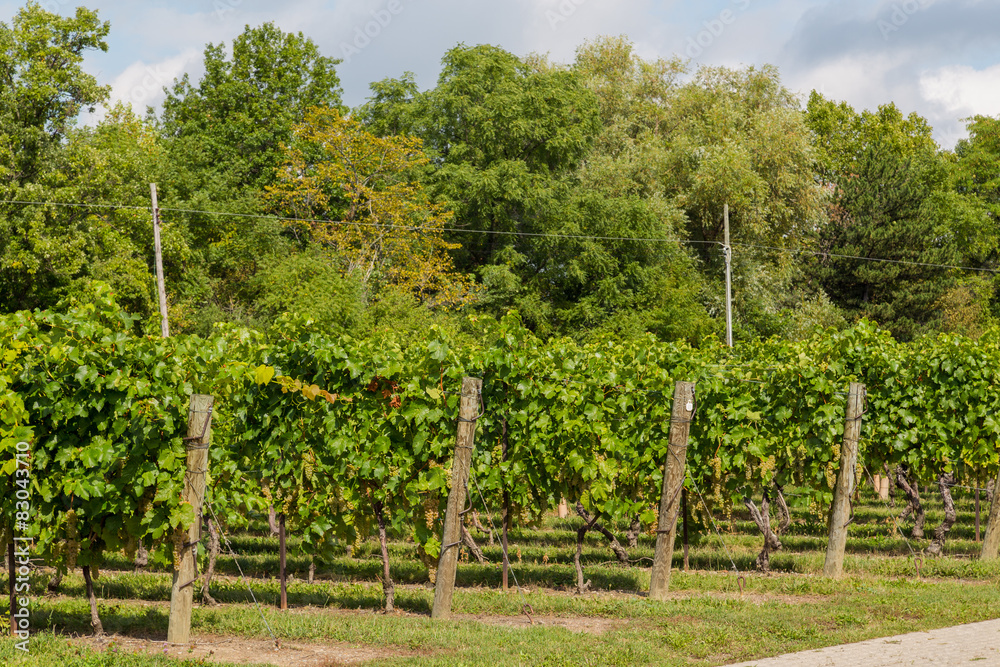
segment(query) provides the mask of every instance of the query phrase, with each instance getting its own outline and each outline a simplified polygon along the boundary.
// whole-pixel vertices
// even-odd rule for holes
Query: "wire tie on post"
[[[184,442],[198,441],[204,446],[204,438],[206,434],[214,406],[205,411],[206,416],[201,435],[199,436],[190,436],[183,438]],[[199,448],[208,448],[206,446]],[[194,412],[200,412],[199,410]]]
[[[178,590],[183,590],[183,589],[193,585],[198,579],[200,577],[195,577],[195,578],[179,586]]]

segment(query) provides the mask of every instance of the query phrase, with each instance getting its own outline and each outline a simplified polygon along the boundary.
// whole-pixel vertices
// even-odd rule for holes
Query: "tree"
[[[793,95],[782,86],[775,69],[702,68],[685,82],[686,66],[679,60],[644,60],[636,55],[631,44],[624,38],[601,38],[578,48],[575,67],[598,98],[604,127],[580,171],[588,189],[635,194],[657,209],[670,237],[683,238],[700,262],[691,267],[701,272],[681,283],[690,304],[673,312],[711,312],[721,330],[723,299],[721,242],[724,204],[729,203],[732,239],[737,245],[734,263],[736,328],[739,337],[791,333],[812,323],[836,320],[815,289],[801,283],[799,270],[787,255],[752,247],[808,247],[811,228],[818,222],[822,196],[813,179],[810,140]],[[683,263],[675,257],[670,264],[676,267]]]
[[[821,148],[821,172],[834,190],[829,222],[820,234],[824,256],[813,272],[834,301],[856,316],[873,318],[903,340],[942,326],[939,302],[955,283],[955,273],[939,266],[960,264],[964,258],[963,249],[989,242],[978,233],[969,235],[969,231],[980,228],[981,210],[970,199],[949,189],[949,160],[937,151],[928,123],[914,113],[905,119],[894,105],[884,105],[876,112],[857,113],[844,103],[836,104],[813,93],[806,116]]]
[[[314,108],[294,130],[296,141],[288,150],[276,184],[266,190],[268,199],[276,211],[299,218],[289,226],[313,242],[332,249],[345,263],[344,273],[365,285],[370,297],[382,285],[391,285],[431,305],[447,307],[469,302],[471,285],[453,270],[449,251],[457,246],[442,239],[442,232],[451,215],[442,205],[432,203],[421,186],[406,179],[405,175],[428,162],[421,150],[421,141],[411,137],[376,137],[364,130],[358,121],[343,117],[336,108]]]
[[[171,161],[178,165],[166,197],[195,209],[256,212],[261,210],[260,191],[274,182],[276,170],[284,158],[283,146],[291,142],[293,126],[304,119],[307,109],[316,106],[339,106],[341,90],[335,67],[338,61],[322,55],[314,42],[300,34],[284,33],[271,22],[255,28],[248,27],[233,41],[230,54],[223,44],[209,44],[204,51],[205,74],[195,86],[185,74],[167,93],[161,117],[162,131],[167,141]],[[188,234],[202,245],[220,240],[237,226],[231,218],[221,220],[203,216],[190,218]]]
[[[161,191],[161,206],[202,211],[222,211],[222,215],[171,212],[171,219],[180,225],[197,258],[186,274],[177,277],[181,291],[178,301],[183,326],[204,332],[217,320],[253,321],[256,316],[254,300],[259,292],[254,276],[271,257],[302,249],[284,235],[284,229],[273,220],[255,216],[264,213],[263,189],[275,181],[277,170],[284,158],[283,147],[292,141],[294,124],[302,121],[311,105],[340,105],[340,84],[335,68],[338,61],[322,55],[315,43],[301,34],[284,33],[272,23],[246,28],[227,49],[224,44],[209,44],[204,51],[205,74],[195,85],[186,74],[168,90],[158,124],[167,146],[170,168]]]
[[[12,27],[0,22],[0,185],[8,199],[11,189],[34,181],[47,154],[56,149],[83,108],[91,111],[108,97],[109,87],[99,86],[93,76],[83,71],[81,64],[86,51],[96,49],[107,52],[108,22],[101,22],[94,11],[79,6],[73,18],[65,18],[45,10],[36,2],[30,1],[16,14]]]
[[[96,12],[80,7],[70,19],[43,10],[36,2],[30,2],[16,14],[12,27],[0,22],[0,199],[15,201],[43,201],[51,198],[51,187],[39,186],[39,181],[53,176],[51,171],[80,111],[105,100],[109,89],[97,85],[95,79],[80,67],[86,51],[93,49],[107,50],[108,23],[99,21]],[[58,298],[56,291],[81,269],[82,246],[89,242],[82,235],[50,229],[50,217],[67,217],[66,212],[18,204],[0,204],[0,307],[6,310],[54,305]]]
[[[63,296],[88,294],[88,284],[95,280],[109,283],[118,302],[131,313],[147,318],[155,309],[152,274],[152,224],[149,209],[149,183],[158,180],[164,152],[153,127],[117,104],[96,127],[68,130],[64,144],[48,156],[34,182],[19,189],[21,200],[39,202],[24,206],[0,220],[12,233],[6,248],[10,269],[0,273],[1,302],[10,310],[54,307]],[[167,218],[161,233],[166,269],[177,276],[190,259],[190,251],[179,229]]]
[[[419,93],[410,76],[373,85],[373,96],[358,113],[373,132],[396,130],[420,135],[433,161],[418,175],[434,197],[449,203],[456,217],[449,240],[462,244],[454,253],[458,269],[476,271],[483,286],[479,305],[497,314],[514,307],[534,330],[544,336],[563,331],[582,335],[602,327],[629,332],[651,328],[669,336],[697,334],[703,313],[696,303],[687,313],[676,305],[691,303],[679,294],[690,285],[690,260],[672,239],[680,214],[638,185],[628,185],[598,150],[603,133],[601,99],[588,85],[588,74],[534,57],[521,58],[492,46],[457,47],[446,54],[437,87]]]
[[[987,228],[969,236],[988,239],[987,247],[970,249],[991,267],[996,267],[995,245],[1000,234],[1000,119],[986,116],[973,116],[967,123],[970,138],[959,141],[956,147],[956,158],[953,173],[953,188],[959,194],[977,201],[985,211]]]

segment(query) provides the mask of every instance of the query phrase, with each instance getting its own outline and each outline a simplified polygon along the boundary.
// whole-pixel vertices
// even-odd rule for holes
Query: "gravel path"
[[[987,666],[1000,666],[1000,619],[922,632],[918,632],[785,655],[753,661],[739,663],[730,667],[882,667],[931,665],[936,666],[969,664]]]

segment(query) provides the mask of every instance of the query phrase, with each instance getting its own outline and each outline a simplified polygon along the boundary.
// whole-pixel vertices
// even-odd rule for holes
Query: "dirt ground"
[[[226,662],[240,664],[269,664],[281,667],[332,667],[342,665],[356,665],[375,658],[391,656],[419,656],[420,652],[399,650],[382,647],[360,647],[342,643],[297,641],[276,643],[269,641],[208,635],[194,636],[190,644],[181,646],[171,646],[162,641],[126,637],[115,635],[107,635],[100,637],[79,637],[69,641],[103,652],[108,651],[131,654],[140,653],[166,655],[181,659],[202,659],[208,664],[215,662]]]

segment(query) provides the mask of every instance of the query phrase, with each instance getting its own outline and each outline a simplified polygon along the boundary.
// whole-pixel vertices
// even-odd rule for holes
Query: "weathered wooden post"
[[[840,467],[829,516],[829,537],[824,566],[824,576],[836,578],[842,576],[847,534],[847,525],[851,516],[850,503],[855,484],[855,471],[858,455],[858,447],[864,410],[865,386],[859,383],[851,383],[847,402],[844,434],[840,455]]]
[[[1000,473],[998,476],[983,539],[980,559],[984,561],[997,560],[1000,549]]]
[[[561,498],[557,508],[557,514],[558,518],[563,519],[567,518],[569,515],[568,502],[565,498]]]
[[[280,609],[283,611],[288,609],[287,598],[287,550],[286,539],[285,516],[283,511],[279,516],[279,569],[280,591]]]
[[[664,600],[668,591],[678,515],[681,505],[681,492],[685,476],[685,463],[689,432],[694,410],[694,400],[695,384],[690,382],[676,382],[674,393],[668,449],[665,465],[657,529],[657,538],[652,569],[649,597],[655,600]]]
[[[17,629],[17,620],[15,616],[16,604],[15,584],[16,576],[15,553],[15,544],[13,538],[13,530],[11,530],[11,536],[7,544],[5,561],[7,561],[9,580],[9,604],[10,636],[15,637]],[[10,526],[13,528],[13,521]],[[12,481],[14,476],[11,476]]]
[[[476,420],[481,402],[481,379],[465,377],[462,384],[457,441],[451,476],[451,485],[446,512],[431,617],[435,619],[446,619],[450,618],[461,536],[461,516],[465,503],[473,449]]]
[[[197,545],[201,538],[202,507],[205,494],[208,453],[211,436],[211,415],[214,400],[212,396],[194,394],[190,400],[187,436],[184,440],[187,450],[187,458],[183,499],[192,505],[194,512],[194,520],[185,537],[185,542],[180,550],[180,563],[175,567],[171,595],[167,641],[174,644],[185,644],[189,642],[194,590],[194,584],[197,579]]]

